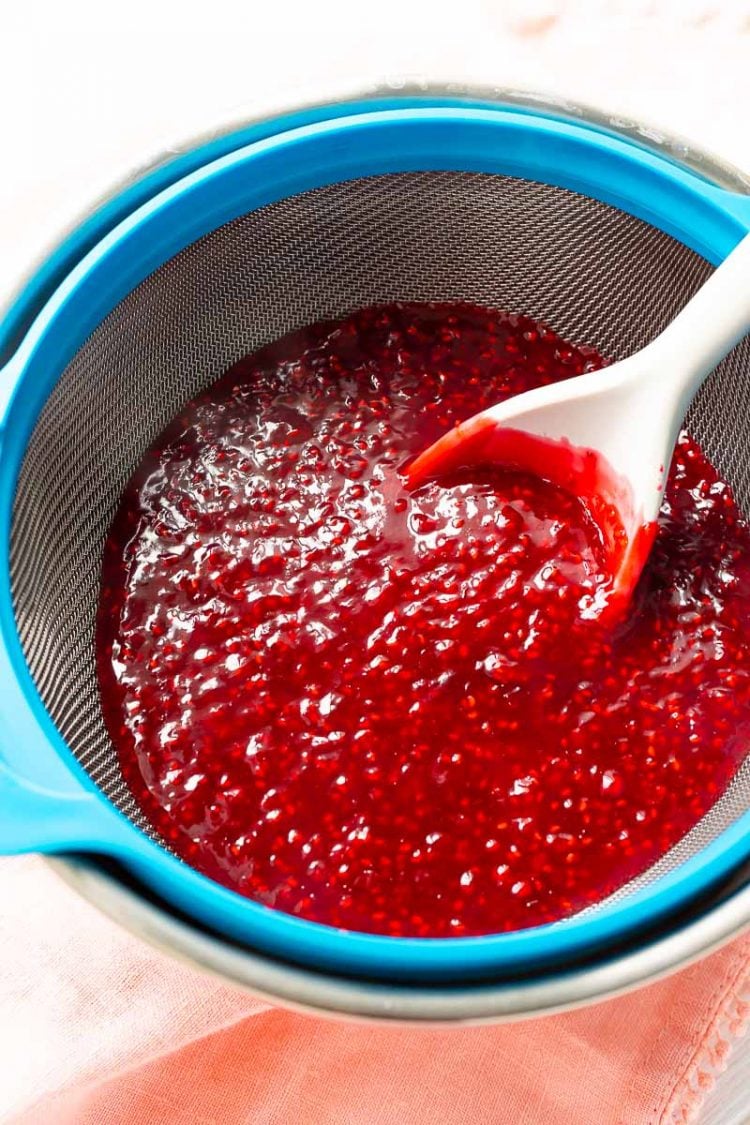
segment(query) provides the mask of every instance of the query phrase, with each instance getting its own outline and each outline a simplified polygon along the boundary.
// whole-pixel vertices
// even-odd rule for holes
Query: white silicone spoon
[[[750,238],[748,234],[663,332],[639,352],[604,369],[520,394],[459,424],[422,453],[407,470],[407,484],[414,489],[433,477],[478,464],[499,463],[532,472],[579,495],[600,527],[611,554],[612,590],[617,599],[629,599],[650,550],[674,445],[690,401],[712,369],[750,329]]]

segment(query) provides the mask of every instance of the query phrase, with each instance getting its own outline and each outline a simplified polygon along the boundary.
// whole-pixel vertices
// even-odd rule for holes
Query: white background
[[[295,89],[334,84],[361,87],[383,78],[421,75],[548,91],[647,120],[688,136],[750,172],[750,3],[740,0],[549,0],[371,0],[308,0],[302,3],[213,0],[175,5],[135,0],[120,5],[64,0],[57,4],[0,2],[0,297],[9,290],[57,230],[143,158],[227,113],[262,103],[294,101]],[[714,1097],[702,1120],[716,1124],[746,1119],[727,1108],[736,1082],[724,1080],[725,1108]]]

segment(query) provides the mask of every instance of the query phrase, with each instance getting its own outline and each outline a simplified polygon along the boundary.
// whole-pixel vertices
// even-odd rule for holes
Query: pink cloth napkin
[[[467,1028],[410,1028],[340,1023],[284,1012],[180,965],[130,937],[69,890],[38,858],[0,861],[0,1120],[20,1125],[286,1125],[477,1125],[670,1125],[694,1120],[705,1095],[750,1016],[750,935],[697,965],[630,995],[572,1013],[503,1026]]]

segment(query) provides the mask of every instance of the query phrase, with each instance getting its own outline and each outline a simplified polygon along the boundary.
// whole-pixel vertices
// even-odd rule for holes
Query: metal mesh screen
[[[463,300],[528,313],[577,343],[588,343],[617,359],[643,346],[668,323],[711,272],[710,265],[679,242],[621,211],[563,189],[501,176],[450,172],[385,175],[339,184],[299,195],[239,218],[188,247],[138,286],[100,325],[65,370],[36,425],[22,467],[12,526],[12,584],[17,620],[26,657],[44,703],[65,739],[92,777],[122,810],[145,828],[123,779],[100,713],[93,644],[102,545],[122,489],[144,451],[182,405],[243,355],[305,324],[345,314],[364,305],[395,300]],[[691,411],[690,428],[733,486],[743,508],[750,512],[750,342],[747,338],[714,373]],[[639,883],[697,850],[748,807],[749,767],[702,822]]]

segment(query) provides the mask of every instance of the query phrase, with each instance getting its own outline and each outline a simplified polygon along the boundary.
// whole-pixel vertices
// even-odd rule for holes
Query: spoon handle
[[[658,358],[660,377],[674,380],[680,397],[686,405],[710,372],[750,329],[750,235],[746,235],[669,325],[646,349],[654,361]]]

